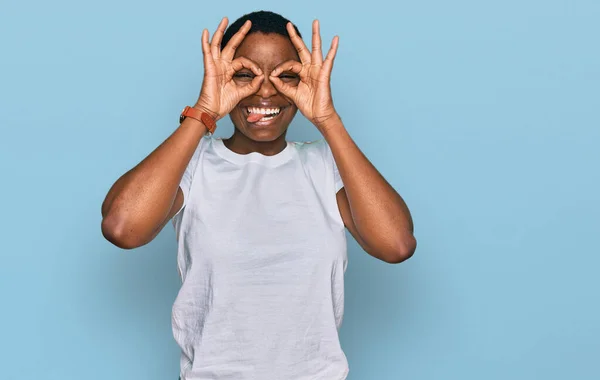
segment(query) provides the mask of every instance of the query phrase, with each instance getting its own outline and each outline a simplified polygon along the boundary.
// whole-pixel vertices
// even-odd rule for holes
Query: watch
[[[216,127],[216,123],[214,119],[207,113],[196,108],[188,106],[186,106],[183,110],[180,116],[180,122],[181,124],[186,117],[190,117],[200,121],[206,126],[208,130],[211,134],[215,131]]]

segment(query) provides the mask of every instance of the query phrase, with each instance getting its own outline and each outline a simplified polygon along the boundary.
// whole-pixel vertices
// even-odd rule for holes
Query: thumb
[[[261,75],[257,75],[252,79],[251,83],[244,86],[239,89],[239,92],[242,99],[251,95],[257,92],[260,88],[264,79],[264,74],[259,74]]]

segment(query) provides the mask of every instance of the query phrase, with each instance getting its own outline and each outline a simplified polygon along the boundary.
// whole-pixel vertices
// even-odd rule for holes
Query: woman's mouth
[[[265,123],[275,119],[279,116],[284,108],[276,107],[244,107],[246,114],[247,118],[247,122],[252,123],[264,124]]]

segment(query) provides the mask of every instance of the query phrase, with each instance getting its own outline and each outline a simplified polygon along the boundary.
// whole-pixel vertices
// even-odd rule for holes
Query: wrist
[[[343,123],[340,116],[336,112],[330,116],[321,120],[317,123],[314,123],[315,125],[321,132],[324,136],[329,133],[336,130],[343,129],[344,127]]]
[[[198,102],[192,107],[206,113],[212,118],[215,122],[220,119],[219,114],[211,110],[207,107],[203,105],[199,102]]]
[[[180,125],[188,118],[195,119],[205,126],[209,133],[214,133],[216,126],[216,120],[209,112],[206,108],[195,107],[186,106],[182,112],[180,116]]]

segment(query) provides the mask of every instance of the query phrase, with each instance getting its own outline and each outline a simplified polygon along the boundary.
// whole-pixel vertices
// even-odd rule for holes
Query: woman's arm
[[[323,129],[325,138],[330,147],[344,185],[337,195],[338,205],[345,224],[348,229],[367,253],[388,263],[399,263],[411,257],[416,248],[416,240],[413,234],[413,222],[408,208],[402,198],[383,177],[364,155],[353,141],[339,118],[331,118]]]
[[[102,206],[102,231],[104,236],[114,244],[122,248],[135,248],[150,242],[183,205],[183,193],[178,188],[183,175],[201,138],[206,134],[207,128],[200,121],[187,117],[175,132],[139,164],[121,177],[112,187],[108,193]],[[221,41],[229,20],[223,17],[210,43],[208,30],[204,29],[202,35],[202,47],[204,62],[204,76],[199,98],[195,107],[211,115],[215,121],[228,114],[240,101],[258,90],[264,78],[261,70],[255,63],[244,57],[233,58],[237,47],[251,28],[251,22],[247,20],[220,52]],[[254,72],[255,76],[251,83],[239,85],[233,80],[233,75],[244,67]]]
[[[183,196],[179,188],[179,184],[186,168],[201,138],[207,131],[206,127],[198,120],[187,117],[174,133],[141,162],[118,179],[110,189],[102,205],[102,232],[107,240],[119,247],[127,249],[135,248],[148,243],[156,236],[168,221],[183,206]]]
[[[288,23],[287,30],[300,58],[300,62],[290,61],[281,64],[270,73],[270,80],[280,92],[292,99],[304,116],[314,124],[324,136],[331,149],[346,190],[338,192],[338,205],[346,226],[365,250],[374,256],[390,263],[398,263],[408,258],[414,253],[416,246],[411,218],[408,208],[400,196],[386,181],[362,153],[347,133],[334,107],[331,95],[330,78],[340,38],[336,35],[324,60],[322,51],[319,21],[314,19],[312,27],[312,50],[308,49],[303,41],[295,31],[292,24]],[[299,75],[300,81],[297,86],[291,86],[277,77],[285,70],[291,71]]]

